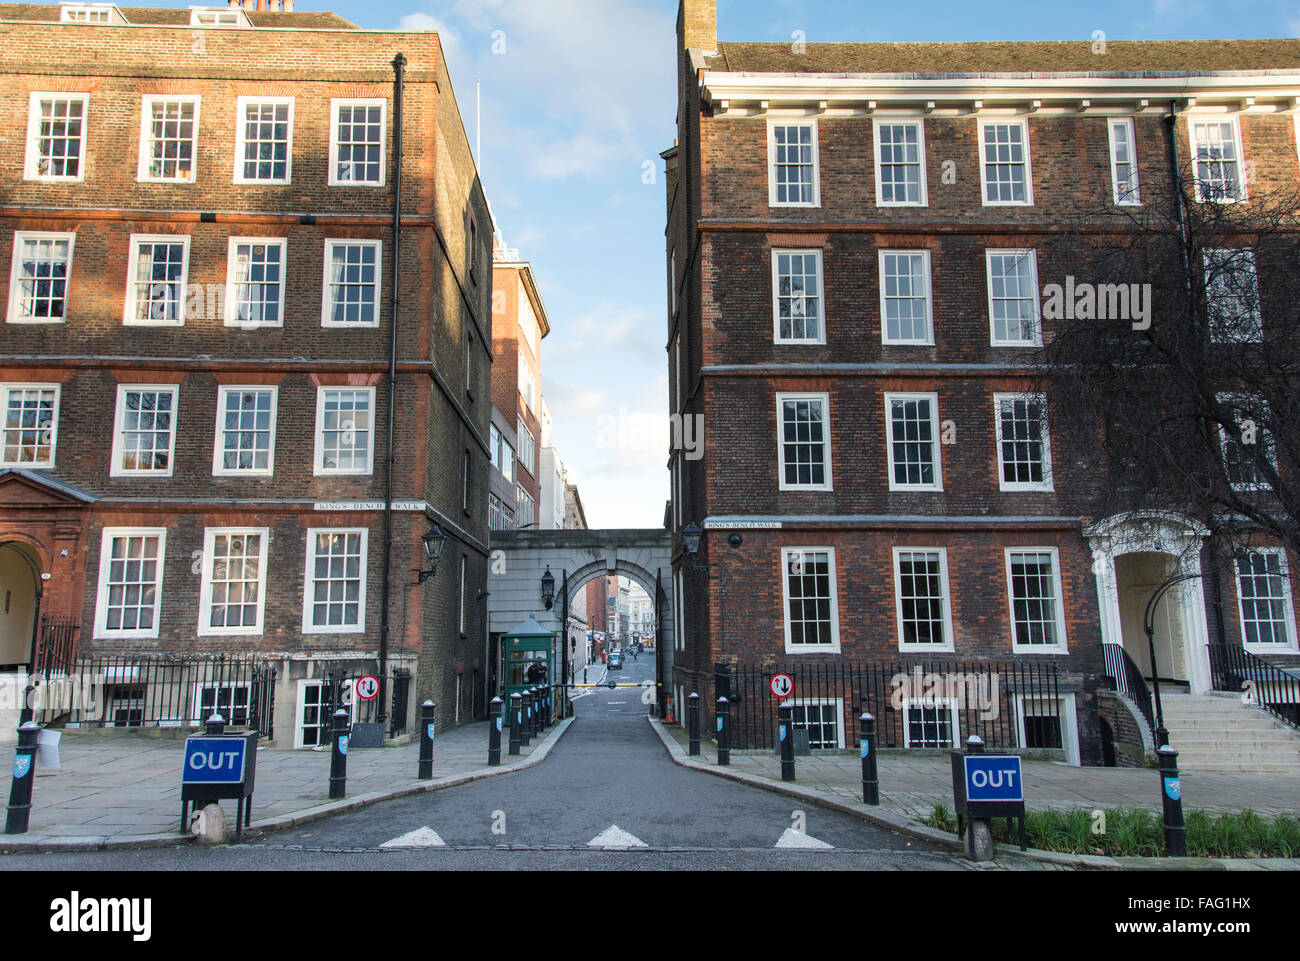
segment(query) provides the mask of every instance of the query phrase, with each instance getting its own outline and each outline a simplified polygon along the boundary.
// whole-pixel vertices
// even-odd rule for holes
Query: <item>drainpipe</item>
[[[395,72],[394,89],[394,169],[393,236],[391,255],[391,328],[388,381],[388,407],[386,449],[383,567],[379,653],[380,707],[378,723],[387,722],[386,676],[388,669],[388,644],[390,629],[390,612],[393,494],[394,448],[396,407],[395,403],[397,364],[399,294],[400,230],[403,147],[403,106],[405,55],[399,52],[392,63]]]

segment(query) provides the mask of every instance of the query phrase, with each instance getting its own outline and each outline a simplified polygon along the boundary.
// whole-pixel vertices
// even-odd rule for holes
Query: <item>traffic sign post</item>
[[[207,723],[205,734],[187,738],[182,771],[182,795],[181,832],[188,832],[189,805],[193,804],[195,808],[222,800],[236,800],[236,840],[242,839],[242,828],[251,825],[252,798],[254,791],[258,733],[254,731],[242,734],[224,734],[224,719],[215,714]]]
[[[1020,850],[1027,850],[1022,768],[1021,757],[1012,755],[988,755],[983,753],[984,743],[978,736],[972,734],[967,743],[967,750],[950,752],[955,806],[958,819],[959,836],[965,838],[968,856],[975,860],[989,860],[992,856],[991,818],[999,817],[1018,820]]]
[[[329,798],[333,800],[342,799],[346,796],[347,766],[347,756],[349,748],[350,727],[348,711],[340,709],[333,714],[331,765],[329,780]]]
[[[699,756],[701,752],[700,731],[700,695],[693,691],[689,696],[688,723],[689,743],[688,750],[689,756]]]

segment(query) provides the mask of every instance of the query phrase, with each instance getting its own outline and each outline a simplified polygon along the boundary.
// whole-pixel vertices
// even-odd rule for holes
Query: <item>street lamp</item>
[[[1176,585],[1182,582],[1202,578],[1199,572],[1172,576],[1158,587],[1148,602],[1144,614],[1144,630],[1147,636],[1152,673],[1152,681],[1157,723],[1155,734],[1158,748],[1169,745],[1168,732],[1164,725],[1154,644],[1154,613],[1161,599]]]
[[[702,565],[698,563],[698,559],[704,531],[692,520],[681,532],[684,548],[690,559],[687,566],[689,571],[710,573],[710,565]]]
[[[555,579],[552,574],[548,565],[544,574],[541,579],[541,596],[546,609],[550,610],[553,606],[555,594]]]
[[[429,570],[418,570],[418,583],[422,584],[428,579],[436,575],[437,564],[448,537],[436,523],[431,529],[422,536],[422,540],[427,558],[431,565]]]

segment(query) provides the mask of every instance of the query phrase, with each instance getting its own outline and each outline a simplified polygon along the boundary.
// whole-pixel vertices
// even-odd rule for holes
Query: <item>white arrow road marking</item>
[[[779,849],[801,849],[834,850],[832,845],[803,833],[796,832],[792,829],[787,829],[775,845]]]
[[[380,848],[412,848],[445,847],[445,843],[438,834],[428,827],[423,827],[383,843]]]
[[[621,829],[616,825],[612,825],[587,843],[589,847],[604,848],[621,848],[648,847],[645,843],[633,835]]]

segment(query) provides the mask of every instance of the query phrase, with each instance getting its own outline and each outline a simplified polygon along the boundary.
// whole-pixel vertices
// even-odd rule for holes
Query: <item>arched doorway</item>
[[[37,600],[42,565],[38,554],[27,545],[14,541],[0,543],[0,672],[28,666],[37,615]]]

